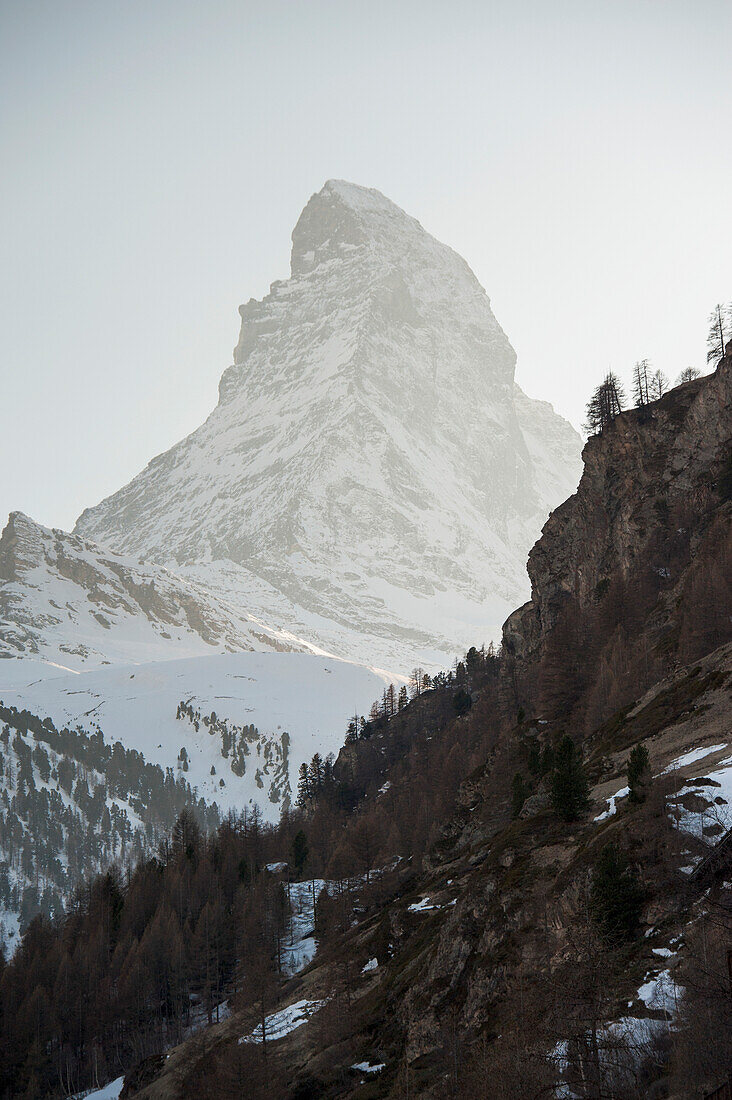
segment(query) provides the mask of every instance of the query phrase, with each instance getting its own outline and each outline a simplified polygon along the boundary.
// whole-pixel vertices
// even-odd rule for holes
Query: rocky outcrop
[[[585,688],[592,683],[592,665],[601,661],[620,622],[630,645],[644,650],[649,684],[660,670],[657,664],[693,660],[730,637],[730,498],[732,431],[732,346],[713,374],[674,388],[650,406],[621,413],[600,435],[589,438],[583,453],[584,469],[577,492],[551,514],[529,556],[528,569],[532,587],[531,600],[510,615],[503,628],[507,686],[516,706],[543,706],[542,676],[549,677],[553,649],[581,642],[579,670]]]

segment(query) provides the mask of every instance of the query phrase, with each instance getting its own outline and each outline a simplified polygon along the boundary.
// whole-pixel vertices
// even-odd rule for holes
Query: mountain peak
[[[230,590],[232,570],[240,570],[248,600],[287,601],[300,636],[317,629],[316,644],[333,653],[354,656],[355,639],[380,635],[368,658],[386,668],[412,667],[416,659],[438,663],[475,641],[475,623],[489,639],[528,588],[524,558],[551,509],[575,487],[579,471],[580,437],[550,409],[525,398],[514,385],[515,352],[491,309],[488,296],[464,260],[378,191],[331,179],[307,203],[292,234],[292,278],[273,283],[268,295],[240,306],[241,328],[233,363],[221,377],[218,405],[198,431],[153,461],[131,484],[80,517],[76,530],[84,536],[155,562],[216,572],[223,561]]]
[[[419,233],[427,236],[418,222],[376,189],[366,187],[342,180],[329,179],[321,190],[313,195],[303,210],[292,234],[293,244],[291,262],[292,275],[306,274],[325,259],[347,254],[350,250],[374,240],[384,241],[404,234]]]
[[[392,201],[375,188],[370,188],[347,181],[338,179],[329,179],[318,194],[313,195],[313,199],[328,198],[336,199],[356,212],[364,216],[384,214],[396,215],[413,222],[414,220]]]

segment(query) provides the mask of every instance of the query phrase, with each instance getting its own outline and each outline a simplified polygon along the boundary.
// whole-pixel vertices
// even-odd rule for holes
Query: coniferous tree
[[[628,762],[628,775],[629,797],[631,802],[639,803],[645,801],[647,783],[650,777],[648,749],[642,743],[635,746],[630,754]]]
[[[727,341],[729,340],[730,324],[732,309],[730,305],[726,307],[721,304],[717,304],[709,317],[709,330],[707,340],[707,362],[715,361],[724,357]]]
[[[700,371],[694,367],[688,366],[681,371],[676,381],[676,385],[680,385],[696,379],[700,376]]]
[[[355,743],[358,739],[359,723],[358,715],[356,713],[349,721],[345,739],[345,743],[348,745]]]
[[[554,811],[564,820],[569,822],[577,820],[588,804],[588,785],[577,749],[569,736],[565,735],[556,751],[554,772],[552,778],[551,795]]]
[[[630,866],[627,858],[614,843],[610,843],[602,850],[593,868],[591,894],[592,914],[611,941],[618,942],[631,938],[638,927],[643,898],[643,893],[637,876]]]
[[[196,858],[201,842],[201,830],[191,809],[186,807],[181,812],[177,819],[173,828],[171,849],[174,857],[180,855],[191,861]]]
[[[297,804],[300,808],[304,808],[310,800],[311,794],[308,767],[307,763],[303,762],[300,766],[298,776],[298,783]]]
[[[633,396],[636,407],[641,408],[650,403],[649,361],[644,359],[635,363],[633,374]]]
[[[301,829],[296,834],[293,841],[292,850],[292,854],[293,866],[296,874],[301,874],[308,859],[309,849],[305,832]]]
[[[410,681],[410,686],[412,690],[412,695],[415,697],[420,695],[424,689],[424,682],[425,672],[420,666],[412,670]]]
[[[461,688],[453,695],[453,706],[457,715],[461,716],[467,713],[472,708],[472,698],[469,692]]]
[[[650,392],[652,401],[660,399],[667,390],[669,385],[667,377],[664,372],[659,369],[650,376]]]
[[[616,375],[612,372],[608,372],[600,386],[598,386],[588,404],[586,412],[587,418],[585,427],[589,434],[597,434],[605,429],[622,410],[625,398],[622,386]]]

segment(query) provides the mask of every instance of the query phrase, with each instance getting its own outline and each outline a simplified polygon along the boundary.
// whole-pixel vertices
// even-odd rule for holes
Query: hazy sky
[[[237,306],[289,273],[289,236],[304,202],[332,176],[379,188],[465,257],[491,297],[494,310],[519,354],[517,379],[530,395],[545,397],[579,426],[589,388],[610,365],[627,376],[635,358],[648,357],[674,377],[686,364],[704,365],[707,315],[715,301],[732,298],[732,84],[729,78],[730,0],[599,1],[431,0],[248,2],[0,0],[0,148],[2,159],[0,302],[0,516],[19,508],[45,524],[70,528],[80,510],[115,489],[207,416],[238,335]]]

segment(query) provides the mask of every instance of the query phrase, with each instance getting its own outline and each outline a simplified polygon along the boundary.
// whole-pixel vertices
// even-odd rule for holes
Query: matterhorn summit
[[[514,383],[515,353],[492,312],[487,295],[463,259],[377,191],[332,179],[307,203],[292,234],[291,278],[273,283],[267,297],[240,306],[241,329],[232,364],[221,376],[218,404],[198,430],[154,460],[125,487],[79,517],[77,535],[168,568],[233,599],[336,655],[405,670],[417,661],[442,663],[478,639],[497,637],[504,617],[528,592],[525,559],[551,509],[575,489],[580,469],[580,437],[548,404],[529,400]]]

